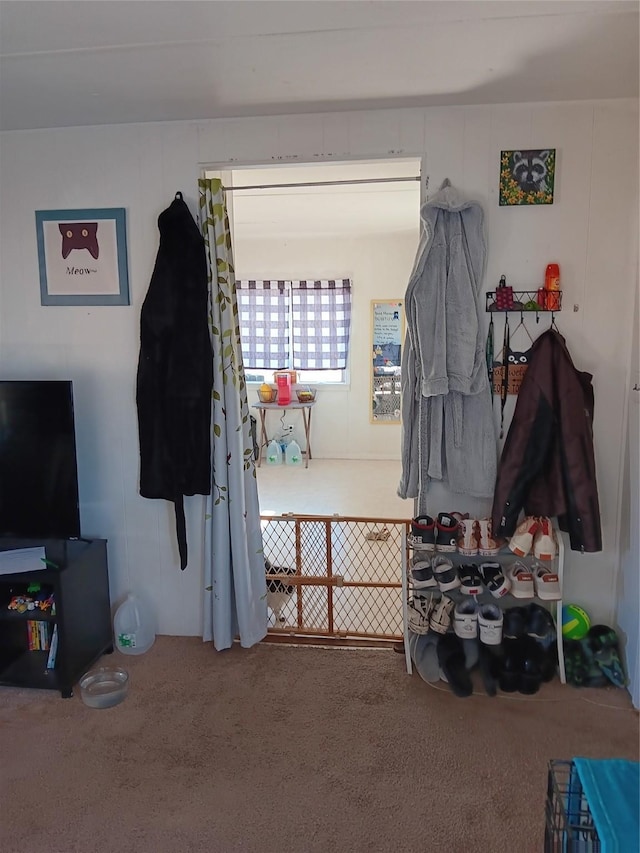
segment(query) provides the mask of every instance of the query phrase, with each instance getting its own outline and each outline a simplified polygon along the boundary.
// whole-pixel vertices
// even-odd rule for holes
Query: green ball
[[[562,635],[568,639],[579,640],[586,636],[591,626],[590,618],[586,612],[580,606],[573,604],[569,604],[562,607]]]

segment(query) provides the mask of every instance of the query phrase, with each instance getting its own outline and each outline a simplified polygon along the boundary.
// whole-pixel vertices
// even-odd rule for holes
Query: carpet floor
[[[218,654],[195,638],[159,637],[147,655],[113,657],[130,672],[130,693],[122,705],[106,710],[89,709],[78,695],[65,701],[55,692],[0,688],[0,849],[5,853],[147,853],[329,853],[416,853],[481,849],[492,853],[542,850],[548,760],[577,756],[638,758],[638,718],[624,690],[578,690],[551,682],[535,696],[486,697],[455,698],[444,684],[437,689],[404,672],[404,657],[382,650],[343,650],[265,645]]]

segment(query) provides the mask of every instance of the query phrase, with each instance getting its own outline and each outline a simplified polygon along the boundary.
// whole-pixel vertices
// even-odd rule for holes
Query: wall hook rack
[[[537,315],[535,320],[539,322],[539,313],[549,313],[553,314],[561,310],[562,304],[562,290],[548,291],[542,288],[531,290],[516,291],[509,288],[506,300],[502,297],[500,307],[498,303],[496,290],[490,291],[485,294],[486,303],[485,308],[486,312],[497,313],[519,313],[523,316],[528,313]]]

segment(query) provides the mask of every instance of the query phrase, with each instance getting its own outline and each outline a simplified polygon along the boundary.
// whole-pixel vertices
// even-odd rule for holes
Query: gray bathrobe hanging
[[[402,445],[402,477],[398,490],[399,497],[417,497],[419,511],[426,511],[426,495],[430,480],[442,481],[452,491],[479,497],[492,497],[495,482],[497,459],[497,445],[485,356],[484,333],[481,322],[480,294],[486,259],[483,211],[479,203],[464,199],[446,180],[441,189],[421,210],[423,229],[420,245],[405,296],[407,331],[403,354],[402,387],[403,440]]]

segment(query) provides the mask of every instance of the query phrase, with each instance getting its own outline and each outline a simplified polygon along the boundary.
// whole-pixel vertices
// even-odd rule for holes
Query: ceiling
[[[235,190],[231,195],[230,212],[234,229],[234,243],[244,239],[290,239],[311,238],[315,240],[330,236],[351,239],[364,236],[407,233],[417,239],[419,226],[420,184],[414,180],[393,182],[390,178],[417,177],[420,173],[420,160],[396,159],[384,162],[379,161],[301,165],[293,164],[282,167],[253,168],[232,171],[232,187],[260,186],[265,188],[242,191]],[[284,186],[268,188],[270,184],[303,184],[299,187]],[[371,183],[336,184],[343,181],[366,181],[372,179]]]
[[[0,0],[0,130],[313,112],[348,109],[626,97],[638,97],[638,2],[582,2],[578,0],[487,2],[482,0],[435,2],[310,0],[306,2],[154,0],[103,0],[95,2]]]

